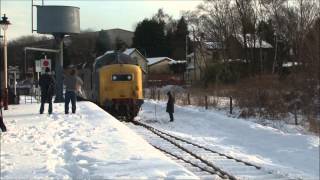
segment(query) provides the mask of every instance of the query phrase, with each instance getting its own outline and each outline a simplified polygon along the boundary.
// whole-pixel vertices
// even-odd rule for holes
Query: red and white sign
[[[41,64],[41,73],[44,73],[46,68],[49,68],[51,72],[51,59],[46,59],[46,56],[45,59],[41,59],[40,66]]]

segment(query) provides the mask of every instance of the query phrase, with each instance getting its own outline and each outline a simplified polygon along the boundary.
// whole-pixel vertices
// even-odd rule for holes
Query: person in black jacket
[[[171,94],[170,90],[167,94],[168,98],[167,106],[166,108],[166,112],[168,112],[170,117],[170,122],[173,122],[174,120],[173,114],[174,112],[174,101],[175,101],[172,95]]]
[[[0,93],[0,109],[1,113],[0,116],[0,128],[2,132],[6,132],[7,130],[7,129],[4,123],[3,119],[2,106],[3,102],[2,101],[2,97]]]
[[[48,112],[50,114],[52,114],[52,97],[54,94],[55,81],[53,77],[50,74],[49,76],[50,69],[48,68],[45,69],[45,74],[41,75],[41,76],[39,80],[39,85],[41,89],[41,99],[40,114],[43,114],[44,109],[44,105],[46,102],[49,103],[49,107]]]

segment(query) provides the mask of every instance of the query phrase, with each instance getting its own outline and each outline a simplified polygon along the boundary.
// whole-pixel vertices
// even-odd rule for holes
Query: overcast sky
[[[163,8],[165,12],[171,15],[176,19],[180,17],[182,11],[195,9],[196,7],[202,1],[196,0],[66,0],[62,1],[54,0],[44,0],[44,5],[61,5],[76,6],[80,8],[80,24],[81,30],[89,29],[96,30],[116,28],[120,28],[133,31],[136,24],[145,18],[148,18],[155,14],[159,8]],[[31,0],[1,0],[1,11],[2,15],[5,13],[12,24],[9,28],[7,35],[9,40],[11,40],[24,35],[31,35]],[[35,4],[41,4],[41,0],[34,0]],[[33,27],[37,27],[35,23]]]

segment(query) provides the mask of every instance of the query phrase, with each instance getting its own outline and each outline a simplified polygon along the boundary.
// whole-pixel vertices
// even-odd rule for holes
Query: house
[[[232,60],[241,59],[248,63],[248,62],[253,61],[261,61],[257,63],[262,63],[262,65],[264,65],[266,69],[271,69],[272,67],[273,49],[272,45],[262,40],[258,37],[254,35],[248,34],[246,34],[246,41],[243,36],[244,35],[237,34],[236,35],[229,37],[229,38],[226,43],[226,49],[227,59]],[[247,54],[246,52],[247,49]]]
[[[152,58],[147,58],[148,62],[149,75],[150,74],[171,74],[171,72],[169,66],[169,62],[175,61],[173,59],[166,57],[154,57]]]
[[[211,41],[195,42],[196,47],[194,53],[189,54],[187,57],[188,66],[185,75],[186,81],[190,81],[189,82],[202,80],[204,76],[206,68],[211,65],[218,63],[242,62],[243,63],[254,62],[258,65],[262,64],[265,69],[270,69],[272,65],[273,49],[272,45],[262,40],[258,37],[254,35],[248,34],[246,36],[246,40],[244,40],[243,35],[238,34],[228,37],[225,43]]]
[[[177,61],[172,59],[168,57],[155,57],[151,58],[147,58],[148,62],[148,71],[149,69],[148,76],[148,85],[151,86],[160,86],[170,84],[183,84],[183,77],[182,77],[178,74],[173,74],[175,73],[171,70],[170,66],[174,64],[185,63],[185,61]]]

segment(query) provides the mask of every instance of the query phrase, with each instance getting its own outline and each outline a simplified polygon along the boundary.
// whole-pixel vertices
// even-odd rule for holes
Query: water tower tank
[[[79,9],[78,7],[66,6],[37,6],[37,32],[43,34],[71,34],[80,33],[80,24]]]

